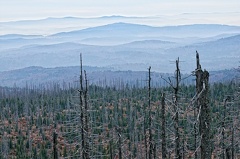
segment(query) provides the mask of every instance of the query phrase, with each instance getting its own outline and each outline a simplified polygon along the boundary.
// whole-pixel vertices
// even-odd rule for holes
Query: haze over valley
[[[10,22],[0,22],[2,28],[6,26],[10,27],[21,28],[21,26],[31,26],[33,31],[39,29],[43,26],[51,28],[52,24],[59,25],[67,30],[47,35],[41,34],[25,34],[25,30],[20,29],[18,34],[10,34],[0,35],[0,71],[8,71],[33,66],[37,66],[49,68],[75,66],[79,65],[79,54],[82,52],[85,66],[104,67],[113,70],[120,70],[145,71],[150,64],[156,72],[170,73],[173,69],[170,63],[180,56],[181,68],[184,73],[189,73],[194,70],[189,66],[194,66],[194,59],[196,50],[200,53],[202,62],[206,69],[213,71],[227,69],[232,69],[237,67],[240,56],[240,26],[213,24],[196,24],[163,26],[156,26],[143,24],[127,23],[132,21],[135,22],[144,20],[158,23],[159,18],[141,17],[107,16],[109,17],[87,18],[76,18],[72,17],[58,18],[51,18],[40,20],[34,20]],[[63,24],[77,24],[82,26],[69,29]],[[94,21],[96,24],[84,29],[84,23],[89,24]]]

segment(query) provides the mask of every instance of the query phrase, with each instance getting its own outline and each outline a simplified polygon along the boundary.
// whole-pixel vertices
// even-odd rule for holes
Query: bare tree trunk
[[[81,124],[80,122],[81,126],[81,138],[82,142],[81,146],[82,150],[80,150],[80,153],[83,153],[79,156],[82,156],[83,159],[85,159],[85,154],[84,156],[85,149],[84,134],[84,117],[83,110],[84,112],[83,107],[83,79],[82,64],[82,54],[80,54],[80,88],[79,93],[80,103],[79,107],[80,105],[80,120]]]
[[[85,141],[85,159],[90,159],[90,158],[89,154],[90,156],[89,143],[89,129],[88,124],[89,124],[88,105],[88,101],[87,97],[88,89],[88,83],[87,78],[86,71],[84,71],[85,75],[85,88],[86,86],[84,93],[84,97],[85,105],[84,103],[85,109],[85,113],[84,111],[85,118],[84,129],[86,133],[85,136],[84,141],[85,139],[84,143]]]
[[[152,133],[152,123],[151,108],[151,67],[149,67],[148,74],[149,72],[148,79],[148,99],[149,119],[148,127],[149,131],[149,146],[150,144],[149,153],[149,159],[151,159],[153,154],[153,148]]]
[[[203,78],[205,85],[206,90],[204,91],[203,96],[203,101],[201,102],[202,108],[202,110],[200,114],[200,118],[201,132],[201,137],[202,135],[201,142],[201,158],[204,159],[210,159],[211,157],[211,136],[210,132],[211,128],[210,122],[211,120],[210,113],[210,109],[208,103],[209,103],[208,98],[208,93],[209,89],[208,87],[209,73],[206,71],[204,71],[203,74]]]
[[[174,106],[175,118],[174,122],[175,134],[175,158],[177,159],[181,159],[180,148],[180,142],[179,125],[179,113],[178,108],[179,110],[178,105],[178,95],[180,79],[180,75],[179,62],[179,57],[176,61],[176,86],[174,88]]]
[[[144,108],[144,138],[145,152],[145,158],[147,159],[148,157],[148,151],[147,138],[148,134],[147,136],[147,129],[146,131],[147,127],[146,125],[147,121],[146,123],[146,118],[147,114],[146,116],[146,111]]]
[[[165,93],[163,93],[162,96],[161,104],[162,106],[161,112],[162,118],[162,135],[161,133],[162,141],[162,159],[166,159],[167,157],[166,141],[166,132],[165,125],[166,127],[165,112]]]
[[[196,74],[196,82],[197,94],[199,94],[201,95],[199,99],[198,100],[198,106],[200,123],[199,127],[201,139],[200,149],[201,153],[201,159],[211,159],[211,146],[210,123],[210,109],[208,104],[209,102],[208,97],[209,85],[208,87],[209,73],[205,70],[206,71],[202,71],[199,58],[199,54],[197,52],[196,54],[197,65]]]
[[[196,112],[196,108],[194,108],[194,116],[195,120],[194,125],[194,152],[195,150],[194,158],[197,159],[198,158],[197,143],[197,134],[198,136],[197,129],[197,120],[196,122],[197,117]]]
[[[89,128],[88,126],[89,122],[88,117],[89,119],[88,110],[88,101],[87,97],[88,89],[88,83],[87,78],[86,71],[84,71],[85,75],[85,92],[83,89],[83,77],[82,60],[82,56],[80,53],[80,88],[79,92],[80,104],[80,114],[81,130],[82,148],[82,158],[84,159],[88,159],[90,158],[89,143]]]

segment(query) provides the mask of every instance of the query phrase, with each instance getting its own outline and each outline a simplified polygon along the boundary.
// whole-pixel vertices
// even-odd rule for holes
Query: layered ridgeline
[[[61,88],[65,85],[72,85],[76,84],[79,80],[80,66],[65,67],[47,68],[33,66],[26,68],[0,72],[0,86],[14,87],[18,87],[35,86],[53,84],[53,83],[58,84]],[[145,87],[147,84],[147,69],[144,71],[117,71],[113,68],[95,67],[84,66],[83,69],[86,70],[89,79],[89,84],[93,85],[102,86],[109,86],[120,87],[121,83],[127,84],[131,87],[136,86],[141,87]],[[230,70],[210,71],[210,83],[222,83],[220,82],[228,83],[232,81],[238,77],[240,73],[237,69],[232,69]],[[168,84],[163,78],[168,79],[166,78],[174,76],[172,73],[166,73],[152,72],[152,86],[157,87],[168,86]],[[190,72],[188,73],[182,74],[182,84],[187,85],[191,85],[195,83],[195,78]]]
[[[50,67],[58,67],[79,65],[79,53],[83,54],[85,64],[89,66],[106,67],[111,67],[118,70],[123,70],[144,71],[149,65],[153,66],[154,71],[163,72],[172,72],[171,68],[167,67],[172,60],[179,56],[181,61],[185,61],[181,65],[183,71],[187,73],[191,71],[191,67],[194,63],[194,58],[196,49],[200,52],[202,58],[202,62],[208,70],[216,70],[231,69],[238,66],[239,57],[240,27],[236,26],[232,26],[211,24],[204,24],[156,27],[138,24],[122,23],[114,23],[105,25],[82,29],[73,28],[74,31],[62,32],[50,35],[32,35],[10,34],[0,36],[0,71],[4,71],[33,66]]]

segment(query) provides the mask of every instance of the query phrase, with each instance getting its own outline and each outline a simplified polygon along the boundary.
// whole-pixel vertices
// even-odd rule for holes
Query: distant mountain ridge
[[[110,15],[112,16],[107,16],[91,17],[79,17],[73,16],[57,17],[50,17],[38,19],[34,19],[22,20],[14,20],[10,21],[0,22],[0,24],[9,23],[17,23],[32,22],[45,21],[50,20],[54,20],[69,19],[92,19],[107,18],[138,18],[136,17],[123,16],[119,15]]]
[[[206,69],[211,70],[231,69],[238,66],[240,59],[240,52],[239,54],[240,46],[240,34],[233,36],[211,41],[188,44],[183,44],[171,41],[153,40],[148,40],[136,41],[124,44],[109,46],[102,46],[83,44],[75,42],[68,42],[48,44],[38,44],[25,45],[22,47],[12,49],[8,49],[0,51],[0,71],[9,70],[31,66],[54,67],[78,65],[79,63],[79,53],[83,54],[86,65],[93,66],[106,67],[110,66],[119,70],[133,70],[137,71],[144,70],[148,65],[152,65],[158,71],[171,72],[172,68],[168,67],[170,61],[180,57],[181,60],[185,61],[181,66],[185,72],[189,72],[195,64],[194,60],[196,50],[200,53],[202,62]],[[0,45],[6,46],[6,44],[2,43]]]
[[[31,85],[38,85],[50,83],[59,83],[57,84],[69,83],[73,84],[79,80],[80,68],[79,66],[64,67],[50,68],[46,68],[40,67],[33,66],[25,68],[16,70],[0,72],[0,82],[1,80],[0,86],[4,86],[11,87],[15,86],[20,87],[25,87],[26,84]],[[83,69],[87,71],[87,74],[90,84],[94,84],[102,86],[106,85],[110,87],[119,82],[123,82],[127,84],[133,85],[139,82],[138,86],[144,86],[147,84],[144,82],[147,77],[147,71],[114,71],[113,68],[105,68],[84,66]],[[216,71],[210,72],[210,83],[217,82],[229,82],[233,79],[240,75],[240,74],[237,70],[234,69],[230,70],[226,70]],[[152,78],[154,86],[164,86],[168,84],[162,80],[161,76],[166,78],[172,76],[172,74],[166,73],[162,73],[152,72]],[[188,84],[194,84],[194,76],[190,77],[186,74],[183,74],[183,77],[188,77],[183,83]]]
[[[119,22],[85,29],[79,29],[74,31],[66,32],[62,32],[55,34],[47,36],[39,35],[32,35],[10,34],[0,36],[0,51],[3,50],[20,47],[26,45],[38,44],[42,45],[49,44],[71,42],[84,44],[91,45],[96,45],[107,46],[124,44],[129,43],[136,41],[153,40],[157,40],[166,41],[185,44],[189,44],[219,39],[223,37],[227,37],[235,35],[240,34],[240,27],[238,26],[219,25],[213,24],[204,24],[184,25],[174,26],[156,27],[145,25]]]
[[[1,30],[0,35],[7,34],[14,34],[12,33],[23,34],[48,35],[56,33],[82,29],[92,27],[114,23],[120,22],[140,24],[154,26],[174,26],[179,25],[202,24],[209,24],[209,22],[217,24],[224,24],[240,26],[239,18],[240,12],[219,13],[213,12],[215,13],[188,13],[172,15],[165,15],[143,16],[135,16],[113,15],[109,15],[97,17],[74,17],[70,16],[64,17],[48,17],[40,19],[36,19],[16,20],[10,21],[0,22],[0,28]],[[213,20],[212,16],[216,17]]]
[[[184,62],[181,66],[186,73],[192,71],[192,67],[195,63],[193,59],[195,56],[196,49],[200,53],[203,64],[207,70],[215,70],[230,69],[236,67],[240,59],[239,54],[240,26],[233,26],[213,24],[203,24],[185,25],[158,27],[140,24],[136,24],[124,22],[118,22],[85,29],[78,29],[74,31],[68,31],[46,36],[13,34],[0,36],[0,71],[4,71],[22,68],[31,66],[54,67],[65,67],[79,64],[79,54],[83,53],[85,64],[90,66],[107,67],[112,67],[117,70],[126,71],[124,70],[142,71],[150,65],[155,69],[154,71],[170,72],[173,70],[168,66],[170,61],[174,60],[178,57]],[[123,18],[125,17],[112,17],[114,19]],[[73,17],[67,17],[70,21]],[[56,23],[57,27],[60,24]]]
[[[128,35],[129,36],[139,34],[137,35],[151,36],[155,36],[182,37],[187,37],[202,36],[206,37],[215,36],[221,33],[240,33],[240,27],[236,26],[221,25],[213,24],[204,24],[184,25],[174,26],[156,27],[145,25],[126,23],[121,22],[117,23],[109,24],[106,25],[79,30],[68,32],[58,33],[50,36],[56,37],[79,36],[91,33],[91,34],[95,34],[95,36],[103,35],[107,36],[111,35],[118,36],[124,36]]]

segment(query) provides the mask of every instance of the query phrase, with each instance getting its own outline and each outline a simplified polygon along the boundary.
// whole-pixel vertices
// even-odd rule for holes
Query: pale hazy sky
[[[156,16],[157,18],[152,17],[150,18],[137,18],[133,20],[135,18],[129,18],[130,20],[123,22],[156,26],[184,25],[189,24],[223,24],[240,26],[240,0],[0,0],[0,22],[41,19],[51,17],[67,17],[71,16],[76,17],[95,17],[116,15],[127,16],[145,17],[146,16]],[[61,32],[65,32],[97,26],[105,25],[111,23],[115,23],[115,21],[108,22],[102,21],[98,21],[94,19],[94,20],[87,23],[81,21],[78,23],[68,23],[62,22],[55,23],[55,21],[50,21],[53,23],[38,23],[30,25],[19,23],[21,25],[14,25],[17,23],[0,23],[0,35],[13,34],[36,35],[49,35]]]
[[[171,15],[186,13],[223,13],[236,12],[240,13],[240,0],[0,0],[0,21],[4,21],[30,19],[37,19],[51,17],[62,17],[66,16],[87,17],[93,17],[109,15],[139,16]]]

